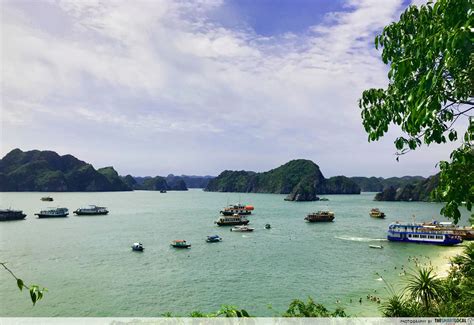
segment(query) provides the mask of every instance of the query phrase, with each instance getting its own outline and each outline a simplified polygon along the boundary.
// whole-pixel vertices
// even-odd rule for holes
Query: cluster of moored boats
[[[464,240],[474,240],[474,231],[473,227],[462,227],[455,225],[450,222],[439,222],[435,221],[422,223],[418,222],[404,223],[397,222],[389,224],[387,235],[387,240],[395,242],[402,242],[421,243],[441,245],[455,245],[460,243]],[[219,226],[232,226],[230,232],[251,232],[256,229],[248,226],[249,222],[248,216],[254,211],[254,207],[250,205],[243,205],[239,203],[225,207],[220,212],[221,216],[214,222]],[[327,210],[321,210],[316,212],[310,213],[304,218],[308,223],[321,222],[333,222],[335,218],[334,212]],[[66,217],[70,214],[68,208],[48,208],[34,214],[41,218],[51,218]],[[108,209],[104,207],[94,205],[90,205],[75,210],[73,213],[79,216],[84,215],[105,215],[109,213]],[[4,209],[0,211],[0,221],[17,220],[25,219],[26,215],[20,210]],[[178,239],[171,242],[171,246],[177,248],[190,248],[191,244],[182,239]],[[368,215],[373,218],[382,219],[386,217],[385,213],[376,208],[372,208]],[[212,243],[222,241],[221,237],[217,235],[207,236],[206,242]],[[133,251],[144,251],[143,244],[137,242],[132,245]],[[52,197],[43,197],[41,201],[53,201]],[[384,248],[381,246],[375,245],[371,245],[370,248]],[[271,229],[271,224],[266,224],[264,229]]]
[[[69,209],[62,207],[51,207],[40,210],[39,212],[34,214],[40,218],[56,218],[67,217],[69,214]],[[94,205],[84,206],[73,211],[74,214],[79,216],[92,215],[105,215],[109,213],[108,208]],[[20,220],[25,219],[26,215],[22,210],[2,209],[0,211],[0,221]],[[42,198],[41,201],[51,201],[53,200],[43,200],[46,198]]]

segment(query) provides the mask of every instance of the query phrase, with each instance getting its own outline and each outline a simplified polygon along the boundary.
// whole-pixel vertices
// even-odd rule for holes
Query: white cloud
[[[227,157],[243,168],[262,169],[273,167],[284,160],[304,156],[324,165],[333,165],[333,173],[349,173],[354,169],[348,160],[340,159],[341,152],[369,150],[357,107],[357,100],[364,88],[385,85],[386,69],[380,61],[379,55],[370,45],[374,33],[398,17],[402,0],[379,1],[375,0],[348,1],[348,11],[329,14],[324,23],[301,35],[291,33],[265,38],[250,30],[231,30],[210,22],[206,17],[207,12],[220,5],[221,1],[87,1],[53,1],[44,4],[44,16],[37,16],[31,11],[12,2],[3,4],[2,35],[2,69],[3,115],[5,151],[17,146],[36,147],[46,143],[53,147],[67,147],[61,138],[29,137],[28,131],[18,131],[16,126],[36,121],[36,129],[50,128],[49,124],[66,120],[86,130],[81,136],[85,139],[94,138],[100,124],[117,132],[107,143],[112,147],[115,140],[133,147],[138,138],[156,141],[181,169],[172,172],[213,173],[228,167],[228,162],[216,158]],[[152,174],[166,168],[158,160],[150,162],[148,172]],[[46,21],[63,20],[64,30],[47,28]],[[377,145],[383,156],[393,152],[392,143],[385,141],[383,146]],[[92,158],[104,149],[86,144]],[[116,164],[109,155],[103,158],[104,164]],[[136,155],[147,158],[147,148],[143,148]],[[189,163],[190,153],[202,164]],[[124,172],[134,172],[133,165],[124,166]],[[14,137],[13,132],[25,132],[23,137]],[[204,150],[207,154],[205,159],[199,156]],[[378,174],[367,169],[366,174]],[[86,149],[76,148],[79,154]],[[247,157],[253,157],[255,164]]]

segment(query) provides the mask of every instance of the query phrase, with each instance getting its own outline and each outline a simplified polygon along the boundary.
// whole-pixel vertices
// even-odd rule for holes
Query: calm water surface
[[[53,193],[54,202],[39,201],[45,193],[0,193],[0,206],[21,209],[28,215],[25,221],[0,222],[0,260],[8,262],[9,267],[27,283],[37,283],[49,289],[43,300],[33,308],[26,292],[20,292],[7,272],[0,271],[0,316],[159,316],[163,312],[185,315],[194,310],[209,312],[217,310],[223,304],[235,305],[259,316],[273,316],[284,311],[293,298],[305,299],[309,296],[331,308],[337,307],[336,300],[352,315],[378,315],[377,304],[366,301],[367,294],[384,295],[384,285],[376,271],[389,281],[400,281],[399,273],[393,268],[406,265],[408,256],[437,256],[446,248],[437,246],[391,243],[384,240],[388,224],[397,220],[410,221],[413,214],[420,220],[429,220],[438,215],[442,204],[413,202],[373,202],[374,193],[355,195],[328,195],[330,202],[286,202],[283,195],[263,194],[209,193],[198,190],[184,192],[169,192],[165,194],[144,191],[109,193]],[[219,210],[229,202],[237,202],[240,196],[241,203],[252,204],[257,208],[250,218],[254,233],[231,233],[228,227],[214,226]],[[88,204],[106,205],[111,213],[106,216],[74,216],[58,219],[38,219],[33,215],[43,207],[54,206],[67,207],[71,211]],[[308,212],[328,207],[336,213],[335,223],[309,224],[302,219]],[[170,247],[169,242],[174,239],[186,239],[193,245],[190,250],[177,250]],[[367,213],[376,205],[388,215],[385,220],[371,219]],[[140,240],[146,248],[144,253],[131,252],[130,245]],[[223,236],[223,242],[210,244],[205,242],[206,235]],[[384,250],[369,249],[370,244],[384,245]],[[273,225],[271,230],[263,229],[266,223]],[[357,301],[363,296],[362,306]]]

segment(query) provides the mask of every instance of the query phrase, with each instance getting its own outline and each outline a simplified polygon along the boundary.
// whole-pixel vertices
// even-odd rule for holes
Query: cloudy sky
[[[386,86],[387,71],[373,47],[373,37],[387,24],[396,20],[409,3],[401,0],[262,0],[131,1],[61,0],[42,1],[2,0],[1,155],[14,148],[54,150],[61,154],[69,153],[98,167],[112,165],[122,174],[130,173],[138,176],[176,174],[216,175],[224,169],[267,170],[297,158],[311,159],[319,165],[325,175],[374,176],[430,175],[436,172],[436,162],[448,158],[452,146],[431,146],[402,157],[399,163],[395,161],[393,140],[399,133],[395,128],[379,142],[369,143],[361,122],[357,100],[365,88]]]

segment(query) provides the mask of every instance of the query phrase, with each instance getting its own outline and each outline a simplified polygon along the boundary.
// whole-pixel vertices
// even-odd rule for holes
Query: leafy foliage
[[[302,300],[296,299],[291,302],[287,311],[283,315],[283,317],[347,317],[343,309],[339,307],[333,312],[329,311],[324,305],[315,303],[311,297],[309,297],[306,303]]]
[[[0,266],[1,264],[5,270],[10,273],[12,277],[16,280],[16,283],[20,291],[22,291],[24,287],[25,289],[29,290],[29,294],[33,305],[35,305],[37,301],[41,300],[42,299],[45,292],[48,291],[46,288],[40,288],[40,286],[34,284],[28,285],[25,284],[23,280],[19,278],[8,268],[4,262],[0,262]]]
[[[389,83],[387,89],[371,89],[364,91],[359,102],[363,124],[369,136],[369,141],[379,140],[387,131],[391,122],[399,126],[405,135],[397,138],[395,144],[399,155],[415,149],[423,144],[444,143],[458,140],[458,134],[454,125],[459,118],[468,118],[469,126],[460,152],[451,154],[452,163],[443,162],[441,166],[440,193],[439,197],[448,201],[446,208],[442,210],[443,214],[458,221],[460,214],[458,208],[461,202],[466,201],[470,211],[471,205],[473,177],[460,180],[452,177],[459,174],[466,159],[470,161],[472,153],[472,131],[473,125],[472,114],[474,107],[473,93],[474,85],[474,55],[472,50],[473,26],[473,17],[472,2],[468,0],[441,0],[418,7],[412,6],[408,7],[397,22],[385,27],[382,33],[375,38],[375,48],[382,48],[382,61],[390,66],[388,75]],[[472,176],[472,165],[466,165],[465,169],[469,169]],[[469,191],[461,191],[467,187]]]
[[[439,278],[431,269],[423,268],[419,268],[414,274],[410,274],[405,287],[401,293],[397,293],[392,290],[391,295],[381,306],[381,310],[384,316],[389,317],[467,317],[471,316],[474,309],[474,241],[465,246],[463,255],[456,256],[452,260],[452,265],[448,277],[444,278]]]

